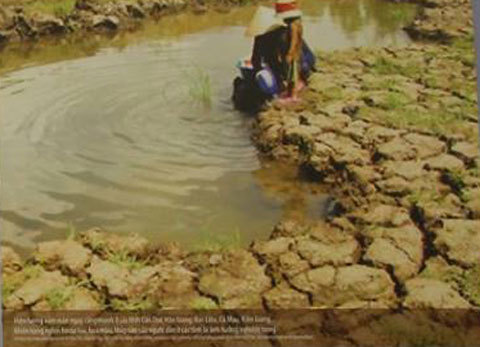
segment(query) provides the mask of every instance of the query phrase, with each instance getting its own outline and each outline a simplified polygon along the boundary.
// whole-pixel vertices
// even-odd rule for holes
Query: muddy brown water
[[[2,52],[0,58],[0,84],[1,232],[3,241],[18,246],[28,247],[37,241],[63,237],[70,229],[82,230],[96,225],[115,232],[137,232],[155,241],[177,241],[189,247],[228,243],[248,244],[253,238],[267,238],[273,224],[283,217],[322,217],[327,207],[328,196],[314,191],[314,187],[296,180],[293,170],[277,165],[261,163],[251,140],[245,117],[233,109],[229,99],[237,59],[249,53],[252,41],[242,35],[254,11],[254,7],[244,7],[225,14],[213,13],[202,15],[183,14],[164,18],[157,23],[149,22],[133,33],[124,33],[113,37],[72,38],[55,42],[12,46]],[[415,7],[372,0],[347,1],[331,0],[302,0],[306,39],[314,49],[332,50],[358,46],[404,45],[410,41],[401,28],[414,16]]]

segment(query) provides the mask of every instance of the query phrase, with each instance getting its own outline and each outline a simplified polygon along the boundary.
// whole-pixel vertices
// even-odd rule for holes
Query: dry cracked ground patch
[[[256,131],[256,139],[262,151],[273,159],[297,162],[302,177],[328,185],[340,199],[346,214],[329,221],[337,232],[327,232],[329,237],[335,239],[336,233],[342,233],[343,241],[335,244],[330,252],[335,256],[327,260],[329,250],[325,243],[328,237],[310,235],[315,241],[296,240],[298,255],[314,267],[310,275],[326,282],[319,286],[308,287],[310,277],[304,277],[300,287],[297,280],[289,282],[293,287],[310,295],[313,303],[336,307],[349,301],[330,299],[315,299],[316,294],[337,283],[338,277],[347,270],[340,266],[356,266],[352,279],[364,269],[364,278],[377,279],[378,287],[387,290],[374,298],[360,295],[358,305],[399,304],[405,307],[467,307],[478,304],[478,278],[474,279],[480,263],[480,224],[479,215],[480,177],[478,167],[478,157],[475,73],[469,58],[450,46],[414,45],[406,48],[373,50],[359,49],[320,55],[319,71],[312,76],[309,90],[304,94],[304,102],[289,109],[274,105],[260,115]]]
[[[276,292],[306,293],[314,306],[331,307],[346,307],[465,308],[479,305],[480,231],[480,185],[476,80],[471,19],[460,23],[459,19],[471,14],[470,4],[464,1],[448,2],[440,1],[421,2],[426,6],[409,30],[415,30],[418,37],[446,40],[442,43],[416,43],[403,48],[357,49],[318,54],[318,71],[311,76],[310,83],[301,103],[287,107],[274,103],[261,113],[255,126],[255,139],[261,151],[270,159],[297,163],[300,177],[326,185],[339,199],[345,213],[329,220],[326,235],[316,236],[318,232],[308,233],[307,239],[296,236],[292,247],[299,258],[311,268],[295,276],[284,272],[279,277],[277,269],[281,259],[266,260],[274,279],[283,277],[289,285],[275,288]]]

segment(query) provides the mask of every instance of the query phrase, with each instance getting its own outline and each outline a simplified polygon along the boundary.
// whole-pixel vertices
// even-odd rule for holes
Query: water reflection
[[[43,41],[9,45],[0,53],[0,73],[17,69],[26,65],[30,66],[95,55],[101,48],[112,47],[121,50],[131,45],[160,38],[178,38],[182,36],[215,28],[238,26],[245,26],[255,11],[255,7],[248,6],[231,10],[227,13],[210,12],[206,15],[198,15],[187,13],[164,17],[156,21],[147,21],[139,24],[137,30],[131,31],[122,31],[109,36],[92,34],[87,38],[82,35],[72,35],[65,38],[45,40]],[[400,4],[391,3],[383,0],[302,0],[300,4],[305,16],[306,28],[306,33],[313,47],[326,49],[343,48],[355,45],[370,44],[403,44],[409,41],[407,35],[400,29],[412,20],[418,7],[406,3]],[[333,40],[336,44],[325,44]]]
[[[299,221],[324,219],[326,215],[330,198],[327,193],[320,188],[317,184],[299,179],[298,168],[294,165],[268,161],[262,163],[262,168],[253,172],[256,183],[260,186],[262,190],[270,199],[279,201],[282,208],[281,219],[286,220],[295,220]]]
[[[195,244],[216,235],[240,234],[244,245],[254,238],[269,236],[272,225],[282,218],[323,218],[327,197],[314,187],[296,180],[296,172],[269,164],[262,168],[242,115],[234,111],[229,100],[235,60],[251,51],[251,41],[242,34],[255,8],[243,7],[226,14],[212,13],[202,16],[186,14],[162,18],[160,22],[147,22],[135,33],[125,32],[112,37],[96,36],[86,39],[75,37],[8,47],[0,56],[2,76],[0,80],[0,130],[2,238],[16,244],[31,245],[33,241],[63,237],[71,224],[80,229],[99,225],[118,232],[139,232],[153,240],[169,241],[178,240],[185,244]],[[335,49],[364,45],[405,44],[410,40],[401,30],[402,15],[391,21],[385,12],[406,7],[381,1],[303,0],[306,37],[313,48]],[[212,108],[202,108],[188,97],[188,81],[184,76],[195,66],[209,74],[212,90]]]

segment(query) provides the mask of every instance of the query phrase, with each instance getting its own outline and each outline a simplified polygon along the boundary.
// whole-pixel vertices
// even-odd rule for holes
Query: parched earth
[[[274,160],[297,163],[300,178],[313,181],[328,188],[338,200],[339,210],[325,222],[303,224],[288,220],[281,221],[273,230],[269,239],[256,241],[247,249],[226,249],[222,251],[187,252],[174,245],[153,246],[139,236],[121,236],[94,229],[83,232],[65,241],[41,242],[29,259],[23,260],[10,248],[2,247],[3,307],[10,310],[30,309],[35,310],[80,309],[141,310],[153,308],[225,309],[234,308],[287,309],[294,308],[451,309],[480,308],[480,174],[478,166],[478,127],[473,45],[471,35],[447,25],[451,41],[446,45],[434,43],[416,44],[403,48],[361,49],[319,54],[318,69],[311,77],[309,89],[304,92],[301,103],[288,107],[272,104],[259,114],[254,131],[254,138],[264,156]],[[416,23],[423,37],[436,22]],[[463,12],[468,1],[449,1],[453,9],[459,3]],[[437,6],[447,6],[447,1],[432,1]]]
[[[356,276],[376,279],[371,286],[386,289],[370,297],[361,295],[351,299],[359,307],[399,305],[406,308],[479,306],[480,281],[478,277],[480,266],[480,184],[476,81],[471,18],[462,22],[458,19],[472,15],[469,1],[419,1],[428,5],[408,30],[417,32],[417,38],[448,39],[448,43],[416,43],[404,48],[360,49],[318,54],[318,71],[311,76],[309,89],[303,93],[302,103],[288,107],[274,103],[259,115],[255,128],[255,140],[265,156],[273,160],[295,162],[299,168],[299,177],[324,185],[339,198],[342,213],[331,219],[320,237],[310,234],[306,240],[296,238],[293,248],[313,269],[294,279],[287,277],[292,288],[309,294],[315,306],[335,307],[350,306],[350,301],[340,294],[341,299],[325,297],[325,291],[338,295],[338,276],[354,266]],[[343,242],[326,242],[327,235],[333,239],[343,238]],[[322,282],[320,286],[314,285],[317,273]]]

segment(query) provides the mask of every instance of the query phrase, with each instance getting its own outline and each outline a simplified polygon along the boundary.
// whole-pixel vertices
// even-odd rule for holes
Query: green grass
[[[70,221],[67,233],[67,240],[75,240],[77,238],[78,234],[78,233],[74,225]]]
[[[480,265],[477,266],[464,272],[461,277],[459,281],[459,285],[461,290],[463,291],[470,301],[474,303],[475,305],[480,306]]]
[[[74,8],[75,4],[75,0],[40,0],[38,1],[34,1],[28,4],[25,9],[26,9],[27,13],[32,13],[36,12],[44,14],[49,14],[54,15],[58,17],[64,17],[72,12]]]
[[[456,39],[451,43],[451,45],[454,49],[465,50],[471,51],[469,50],[474,50],[474,35],[470,34]]]
[[[212,300],[208,298],[204,297],[198,297],[193,300],[190,304],[190,308],[194,310],[210,310],[218,308],[217,304]]]
[[[68,301],[73,297],[73,294],[75,287],[69,287],[65,288],[56,288],[47,293],[45,299],[50,307],[55,310],[57,310],[63,308]]]
[[[50,307],[55,310],[64,308],[66,303],[70,301],[73,297],[76,290],[81,287],[93,289],[91,283],[87,280],[80,281],[76,282],[71,278],[67,287],[54,288],[46,294],[45,299]]]
[[[396,110],[401,108],[408,104],[408,100],[406,96],[400,93],[393,92],[389,92],[385,100],[383,107],[388,110]]]
[[[123,300],[115,298],[110,301],[110,308],[116,311],[143,311],[147,310],[154,309],[156,305],[148,298],[143,298],[131,300]]]
[[[233,234],[223,235],[211,235],[204,241],[196,245],[194,248],[197,251],[206,251],[214,253],[222,253],[227,252],[233,249],[237,249],[242,246],[242,242],[241,233],[237,229]]]
[[[372,69],[377,73],[383,75],[390,75],[397,74],[400,68],[400,66],[395,63],[391,60],[383,57],[378,57],[372,66]]]
[[[102,238],[102,235],[93,233],[89,236],[88,240],[88,244],[90,248],[91,248],[93,252],[99,252],[107,249],[107,245],[106,241]]]
[[[29,279],[33,279],[39,277],[44,270],[40,265],[27,264],[22,270],[11,275],[3,275],[2,280],[2,297],[6,298],[12,294],[24,283]]]
[[[454,58],[462,62],[466,66],[474,68],[475,67],[476,59],[474,47],[474,35],[467,35],[456,39],[452,41],[451,46],[456,52],[454,54]]]
[[[322,93],[328,101],[332,100],[336,100],[341,99],[343,95],[342,88],[338,87],[330,87],[332,88],[328,88],[322,91]]]
[[[378,89],[385,90],[394,90],[397,85],[397,81],[395,79],[389,78],[383,78],[378,85]]]
[[[418,205],[422,205],[431,202],[440,202],[443,198],[437,191],[427,190],[419,190],[412,192],[407,198],[407,199],[411,204]]]
[[[373,72],[381,75],[393,75],[400,74],[409,77],[417,77],[421,73],[421,69],[418,65],[413,62],[407,63],[404,65],[402,65],[394,61],[394,60],[383,57],[378,57],[375,61],[371,68]]]
[[[199,67],[195,67],[195,68],[188,72],[187,76],[188,86],[188,91],[190,96],[194,101],[199,103],[206,107],[211,107],[212,103],[212,85],[210,75],[206,71]]]
[[[107,260],[122,267],[126,268],[131,271],[142,268],[146,266],[146,261],[142,261],[137,259],[136,255],[132,255],[126,250],[117,251],[113,252],[107,251]]]
[[[403,8],[399,7],[394,9],[390,12],[390,16],[393,22],[400,23],[405,23],[409,20],[410,20],[412,16],[410,8]]]
[[[465,121],[460,115],[450,112],[447,110],[432,110],[420,113],[412,110],[404,109],[397,102],[393,102],[390,106],[394,106],[391,112],[385,113],[380,121],[384,121],[388,125],[395,127],[403,128],[414,127],[421,130],[430,131],[437,135],[447,135],[453,133],[461,133],[470,138],[475,135],[476,130]]]
[[[9,281],[4,278],[2,281],[2,297],[6,299],[7,298],[12,294],[13,294],[18,287],[17,286],[15,282]]]
[[[465,182],[466,174],[465,170],[460,170],[456,169],[458,170],[448,170],[450,171],[444,173],[445,177],[449,184],[457,195],[461,198],[462,201],[465,201],[465,197],[463,193],[463,190],[466,186]]]

